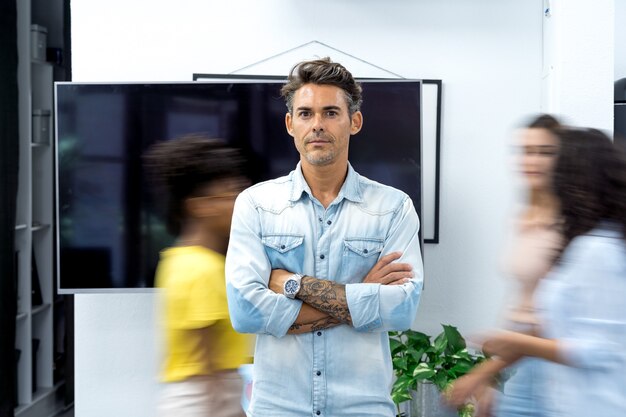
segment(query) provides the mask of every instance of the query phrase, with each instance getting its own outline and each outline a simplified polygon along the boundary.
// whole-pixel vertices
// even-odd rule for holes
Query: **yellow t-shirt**
[[[192,376],[207,375],[219,370],[236,369],[242,364],[251,362],[251,337],[237,333],[232,327],[228,312],[225,279],[225,256],[200,246],[170,247],[162,252],[156,275],[156,286],[162,289],[162,307],[164,313],[161,320],[165,338],[165,357],[161,378],[165,383],[183,380]]]

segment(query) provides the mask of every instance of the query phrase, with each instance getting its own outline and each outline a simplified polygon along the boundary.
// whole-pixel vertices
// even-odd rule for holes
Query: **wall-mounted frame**
[[[422,83],[422,115],[423,177],[424,212],[422,222],[424,237],[424,243],[439,244],[440,196],[440,172],[441,150],[441,124],[442,102],[442,80],[424,79]]]
[[[422,157],[423,187],[422,194],[423,198],[422,227],[423,241],[427,244],[439,244],[440,194],[441,127],[442,97],[442,80],[432,79],[422,79]],[[252,79],[284,80],[286,76],[243,74],[217,74],[193,73],[193,81],[206,81],[220,79]]]

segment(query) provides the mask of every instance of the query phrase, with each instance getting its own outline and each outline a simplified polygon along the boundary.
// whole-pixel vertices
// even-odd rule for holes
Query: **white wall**
[[[615,26],[615,73],[614,71],[615,80],[626,78],[626,2],[622,0],[616,0],[614,5],[615,9],[615,18],[614,22]]]
[[[200,0],[179,2],[110,0],[106,2],[72,0],[73,72],[74,81],[191,81],[191,73],[226,73],[315,39],[406,77],[443,79],[444,84],[441,188],[440,245],[426,245],[425,260],[426,286],[415,327],[433,334],[440,330],[439,323],[455,324],[468,334],[494,325],[501,303],[505,283],[497,267],[513,198],[509,145],[512,128],[526,115],[540,111],[541,102],[542,38],[542,0],[394,0],[320,0],[312,2],[285,0],[210,2]],[[152,416],[155,347],[152,317],[152,297],[148,294],[108,295],[76,295],[76,408],[78,416]],[[311,57],[291,55],[294,60],[269,62],[248,72],[286,72],[297,59]],[[355,75],[366,75],[371,69],[350,59]],[[344,63],[349,59],[339,54],[333,58]]]
[[[156,381],[159,346],[159,338],[154,330],[155,322],[154,293],[132,294],[84,294],[75,296],[75,416],[80,417],[100,416],[105,417],[127,417],[153,416],[158,387]]]
[[[613,87],[615,59],[614,45],[615,33],[614,29],[615,17],[615,0],[596,0],[592,2],[585,0],[550,0],[550,15],[544,19],[544,83],[542,107],[547,112],[561,116],[566,123],[603,129],[610,133],[613,129]]]

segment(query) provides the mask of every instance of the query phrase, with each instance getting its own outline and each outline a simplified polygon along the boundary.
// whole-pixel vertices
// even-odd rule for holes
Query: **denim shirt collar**
[[[341,188],[336,201],[340,201],[344,198],[355,203],[360,203],[363,201],[360,182],[359,179],[359,175],[348,161],[348,172],[345,180]],[[295,202],[299,200],[304,192],[313,197],[311,190],[302,173],[301,162],[298,163],[295,169],[291,174],[292,182],[292,188],[290,201]]]

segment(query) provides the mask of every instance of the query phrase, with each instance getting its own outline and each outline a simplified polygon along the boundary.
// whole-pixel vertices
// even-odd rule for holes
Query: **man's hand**
[[[364,279],[362,283],[377,283],[385,285],[401,285],[406,283],[409,279],[413,277],[412,266],[406,263],[395,263],[394,261],[398,259],[402,256],[402,252],[394,252],[384,256],[373,266]]]
[[[273,291],[278,294],[283,294],[284,283],[289,279],[289,277],[293,275],[293,272],[281,269],[273,269],[270,275],[270,279],[268,285],[269,289]]]

